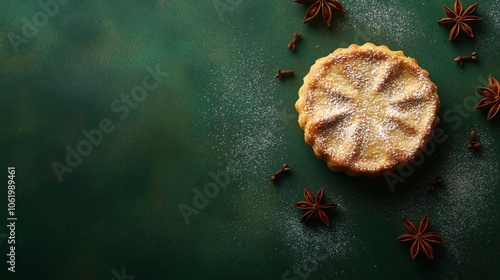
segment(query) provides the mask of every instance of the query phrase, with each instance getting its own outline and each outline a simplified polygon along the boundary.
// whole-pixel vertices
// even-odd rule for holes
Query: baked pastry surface
[[[415,158],[432,137],[433,130],[439,122],[437,115],[440,105],[436,86],[429,78],[428,72],[419,67],[416,60],[405,56],[402,51],[392,51],[386,46],[376,46],[370,42],[360,46],[354,44],[348,47],[335,50],[332,54],[318,59],[304,78],[304,83],[299,92],[299,98],[295,105],[299,117],[298,122],[304,133],[305,142],[311,145],[317,157],[326,161],[330,169],[345,172],[349,175],[375,177],[394,170]]]

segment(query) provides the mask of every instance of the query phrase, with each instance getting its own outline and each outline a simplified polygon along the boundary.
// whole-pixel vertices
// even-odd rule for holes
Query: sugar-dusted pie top
[[[419,67],[415,59],[405,57],[402,51],[391,51],[385,46],[376,46],[367,42],[364,46],[352,45],[344,49],[338,49],[328,56],[318,59],[304,78],[304,83],[299,92],[299,98],[295,105],[299,115],[299,126],[304,129],[306,142],[313,147],[316,156],[326,161],[330,170],[343,171],[352,176],[364,175],[371,177],[381,175],[388,171],[392,171],[416,157],[430,139],[434,128],[440,121],[436,114],[440,106],[436,86],[429,78],[428,72]]]

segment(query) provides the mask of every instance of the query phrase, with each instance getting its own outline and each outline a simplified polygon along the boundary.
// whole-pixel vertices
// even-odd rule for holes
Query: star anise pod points
[[[472,28],[467,23],[477,22],[482,20],[482,18],[471,14],[477,10],[478,3],[474,4],[469,7],[464,11],[460,0],[455,0],[454,11],[445,6],[443,7],[448,17],[443,18],[437,22],[441,25],[447,26],[454,25],[450,31],[449,36],[450,41],[456,38],[459,34],[462,31],[469,36],[473,38],[474,36]]]
[[[317,17],[321,14],[324,22],[327,27],[330,27],[331,23],[332,15],[334,11],[336,12],[343,13],[345,10],[342,4],[337,0],[293,0],[296,2],[301,4],[310,5],[306,12],[305,18],[304,19],[304,23],[308,23]]]
[[[432,246],[431,247],[430,243],[437,244],[443,244],[446,242],[434,232],[424,232],[427,230],[429,215],[427,214],[420,222],[418,228],[410,221],[406,219],[403,219],[405,227],[412,233],[403,234],[396,238],[397,241],[404,242],[413,242],[410,248],[410,254],[413,260],[415,259],[419,252],[422,250],[429,260],[434,258]]]
[[[327,203],[321,204],[324,197],[324,190],[322,187],[318,192],[315,199],[312,193],[308,190],[304,188],[304,195],[305,201],[300,201],[294,204],[295,207],[304,210],[308,210],[302,217],[300,221],[302,222],[307,220],[313,216],[318,217],[326,226],[330,227],[330,222],[328,216],[324,211],[324,209],[329,209],[338,207],[337,205],[332,203]]]
[[[488,114],[487,116],[487,120],[491,120],[500,110],[500,86],[498,81],[494,77],[490,75],[488,79],[488,87],[479,87],[475,90],[484,97],[478,103],[475,107],[476,109],[483,108],[489,108]]]

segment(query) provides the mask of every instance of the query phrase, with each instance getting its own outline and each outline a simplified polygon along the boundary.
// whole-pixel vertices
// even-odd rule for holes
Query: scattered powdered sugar
[[[284,112],[282,108],[282,98],[276,94],[276,89],[283,83],[273,77],[275,68],[267,64],[270,60],[263,55],[269,52],[257,44],[248,45],[235,41],[224,50],[225,56],[215,64],[202,98],[206,107],[202,112],[202,116],[194,126],[202,132],[204,145],[211,143],[214,163],[231,163],[226,170],[230,175],[230,183],[226,190],[223,203],[232,215],[215,215],[210,222],[211,236],[215,236],[230,229],[232,236],[232,243],[242,244],[236,251],[243,255],[253,251],[262,251],[258,244],[248,244],[246,240],[256,240],[260,237],[259,232],[269,232],[269,224],[274,224],[274,220],[283,221],[284,217],[276,217],[273,208],[279,207],[291,209],[289,201],[278,206],[276,200],[281,197],[272,192],[273,188],[266,187],[268,193],[262,190],[261,182],[270,183],[266,173],[277,170],[269,170],[269,166],[280,167],[284,160],[275,156],[277,149],[283,150],[284,130],[290,126],[297,126],[297,115]],[[221,255],[230,255],[234,252],[225,252]],[[270,69],[264,73],[262,69]],[[230,216],[230,221],[224,218]],[[297,222],[297,216],[292,219]],[[241,48],[244,44],[248,48]],[[288,155],[285,150],[283,156]]]
[[[282,242],[290,249],[293,256],[293,265],[289,266],[291,271],[293,267],[298,267],[302,272],[307,271],[307,268],[317,268],[307,274],[315,280],[314,274],[316,270],[320,271],[329,270],[329,273],[334,273],[334,276],[342,273],[341,268],[332,266],[332,259],[339,267],[344,263],[349,263],[360,257],[357,248],[365,247],[361,239],[355,237],[359,234],[355,231],[357,225],[349,216],[344,214],[350,211],[351,205],[346,202],[341,195],[336,194],[333,201],[326,192],[325,201],[338,203],[338,208],[326,210],[330,219],[331,226],[327,227],[316,220],[305,223],[301,223],[299,217],[306,212],[298,209],[295,211],[290,211],[290,206],[288,201],[280,201],[281,208],[274,211],[275,220],[286,221],[286,223],[273,223],[269,229],[283,238]],[[325,273],[318,272],[320,275]]]
[[[483,22],[477,24],[486,25],[482,28],[488,30],[479,37],[475,41],[481,51],[481,55],[485,57],[491,57],[498,56],[499,53],[497,48],[491,47],[497,45],[499,40],[500,28],[500,9],[497,9],[498,5],[494,5],[496,8],[486,8],[486,6],[481,6],[481,3],[479,6],[481,16],[484,18]]]
[[[267,60],[261,55],[266,52],[257,45],[242,49],[240,43],[234,41],[226,53],[227,62],[223,64],[224,69],[213,69],[212,73],[214,77],[208,86],[204,97],[208,105],[201,122],[196,124],[201,129],[208,127],[212,129],[207,132],[211,143],[215,143],[213,149],[217,151],[219,162],[225,162],[236,161],[240,167],[244,169],[237,181],[241,180],[250,182],[257,176],[262,176],[263,166],[268,166],[270,161],[275,159],[271,155],[276,147],[283,143],[282,132],[288,124],[296,124],[296,115],[292,116],[279,110],[282,100],[273,93],[279,83],[273,76],[273,71],[264,73],[260,69],[266,68],[273,69],[265,64]]]
[[[497,193],[499,164],[493,156],[495,154],[492,136],[486,130],[477,132],[480,137],[483,148],[480,155],[475,155],[473,151],[465,150],[462,143],[449,143],[455,149],[450,151],[446,162],[442,163],[443,169],[443,174],[447,188],[446,199],[437,207],[435,217],[436,225],[441,225],[440,231],[442,236],[450,240],[447,245],[450,260],[449,273],[462,270],[472,257],[466,253],[472,253],[470,237],[464,234],[464,230],[487,233],[487,226],[494,221],[493,210],[495,205],[491,197],[496,197]]]
[[[397,185],[397,190],[381,200],[373,203],[372,207],[377,209],[376,213],[387,220],[393,220],[397,217],[406,217],[416,224],[425,214],[430,213],[430,230],[435,231],[447,242],[440,250],[444,253],[437,257],[436,262],[443,262],[447,278],[461,275],[467,268],[467,264],[473,261],[474,244],[470,239],[479,237],[471,236],[472,232],[488,236],[479,238],[487,242],[494,236],[489,225],[495,222],[494,209],[498,194],[497,190],[499,178],[498,172],[500,165],[494,157],[494,140],[488,130],[478,130],[478,134],[482,145],[481,152],[477,153],[473,151],[465,149],[466,137],[450,138],[444,143],[446,147],[435,161],[428,163],[435,172],[419,178],[410,185]],[[434,179],[436,175],[442,175],[445,185],[437,187],[435,193],[428,193],[425,186]],[[401,234],[406,231],[401,222]],[[462,134],[467,135],[467,131]]]
[[[381,2],[376,0],[352,0],[344,3],[346,10],[345,20],[340,28],[354,28],[358,38],[368,41],[372,38],[378,38],[385,42],[389,41],[393,41],[400,43],[412,38],[425,36],[419,28],[417,12],[401,6],[401,0],[394,0]],[[356,7],[355,11],[349,7]]]

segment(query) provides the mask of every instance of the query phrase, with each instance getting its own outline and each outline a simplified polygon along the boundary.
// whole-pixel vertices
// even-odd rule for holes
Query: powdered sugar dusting
[[[245,169],[237,180],[243,180],[250,181],[262,176],[263,166],[268,166],[273,158],[269,154],[283,143],[282,130],[289,124],[296,124],[296,116],[290,116],[279,110],[282,101],[273,93],[279,82],[273,78],[273,73],[264,73],[258,69],[267,68],[265,64],[268,59],[264,59],[261,54],[266,52],[257,46],[241,49],[241,43],[234,42],[227,52],[228,62],[224,64],[223,69],[215,69],[211,71],[214,77],[206,89],[213,92],[207,92],[204,98],[209,106],[201,123],[196,124],[201,129],[208,127],[214,128],[207,132],[210,139],[218,145],[212,148],[215,149],[220,162],[237,162],[240,167]]]
[[[358,235],[355,231],[357,225],[349,216],[343,214],[349,212],[351,207],[338,193],[334,198],[330,198],[327,192],[325,197],[326,201],[337,203],[339,207],[328,212],[332,224],[329,228],[321,224],[316,226],[312,223],[301,223],[299,219],[301,210],[290,211],[288,203],[284,201],[280,203],[283,207],[275,212],[276,218],[282,221],[287,221],[286,223],[274,224],[269,229],[283,238],[282,242],[290,249],[293,256],[295,266],[305,265],[314,263],[318,266],[318,270],[326,269],[331,267],[331,261],[334,260],[337,265],[341,265],[342,263],[349,262],[349,258],[358,258],[360,253],[357,249],[364,247],[363,241],[355,237]],[[331,271],[336,274],[342,273],[340,269],[336,269]],[[315,278],[314,273],[310,277]]]
[[[495,197],[496,195],[499,178],[498,174],[499,166],[498,161],[492,157],[495,153],[493,144],[494,140],[485,129],[485,131],[478,131],[483,147],[481,155],[473,155],[470,151],[461,149],[461,151],[453,150],[449,151],[448,162],[442,162],[443,172],[450,193],[443,205],[437,204],[436,225],[442,225],[441,231],[441,235],[448,238],[452,242],[449,242],[447,247],[449,252],[452,265],[449,267],[450,273],[461,270],[468,261],[471,256],[467,256],[464,252],[470,252],[468,237],[463,235],[462,229],[466,228],[476,232],[488,232],[488,223],[493,221],[492,210],[495,203],[490,197]],[[462,148],[463,145],[457,144],[449,146]]]
[[[500,31],[500,9],[496,8],[488,8],[479,4],[480,13],[484,19],[482,23],[478,24],[488,25],[482,28],[487,29],[487,32],[485,32],[477,39],[475,41],[481,51],[481,54],[485,57],[491,57],[498,56],[498,49],[491,46],[495,46],[498,44]]]
[[[421,37],[425,34],[418,28],[414,28],[417,26],[418,18],[416,12],[405,7],[403,8],[399,0],[388,1],[366,0],[352,0],[347,2],[343,3],[346,9],[345,21],[342,28],[354,28],[358,36],[366,41],[370,38],[378,38],[384,41],[394,41],[400,43],[416,37]],[[350,9],[350,7],[355,7],[355,9]]]
[[[465,149],[467,133],[465,130],[463,138],[450,138],[443,144],[447,147],[437,162],[432,163],[435,173],[424,177],[411,185],[402,186],[387,198],[372,205],[383,218],[388,220],[397,217],[405,217],[417,223],[425,214],[430,213],[430,228],[438,233],[446,242],[442,250],[446,256],[438,255],[436,261],[446,261],[446,273],[448,278],[463,274],[467,269],[467,265],[472,259],[473,246],[471,242],[471,236],[464,235],[464,231],[493,236],[490,225],[495,222],[494,211],[498,191],[497,190],[499,178],[498,172],[500,165],[495,156],[493,134],[486,130],[478,130],[482,147],[482,151],[478,153]],[[443,175],[444,185],[438,188],[435,193],[428,193],[423,186],[432,181],[437,174]],[[482,238],[475,236],[486,242],[491,238]],[[402,234],[404,229],[401,223]]]

